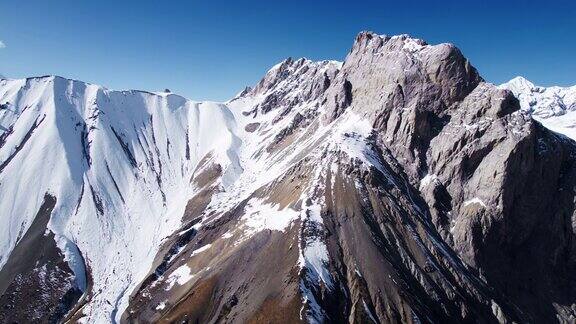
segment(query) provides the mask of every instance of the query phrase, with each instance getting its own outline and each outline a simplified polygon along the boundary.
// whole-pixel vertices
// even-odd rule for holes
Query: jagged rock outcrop
[[[282,111],[276,116],[276,121],[289,114],[292,108],[303,103],[314,101],[327,90],[335,76],[339,70],[341,63],[334,61],[327,61],[315,62],[302,58],[295,61],[291,57],[273,67],[254,88],[246,89],[235,98],[250,97],[260,98],[259,102],[254,106],[252,110],[246,112],[257,116],[258,113],[265,114],[274,109],[281,107]]]
[[[138,181],[168,189],[166,219],[178,218],[177,227],[158,224],[158,243],[138,273],[126,278],[125,291],[117,292],[91,281],[63,318],[71,322],[106,318],[129,323],[167,322],[282,323],[289,322],[338,323],[510,323],[573,322],[576,318],[576,218],[574,211],[576,176],[575,143],[551,131],[532,119],[511,91],[486,83],[459,50],[451,44],[430,45],[405,35],[391,37],[361,32],[343,63],[288,59],[271,69],[255,87],[246,89],[228,103],[203,107],[220,110],[227,136],[220,142],[217,127],[198,122],[207,111],[171,95],[137,94],[147,101],[163,103],[147,107],[154,121],[135,128],[129,117],[116,112],[114,122],[93,112],[87,115],[115,127],[108,134],[117,152],[125,157],[121,165],[131,171],[136,164]],[[99,179],[95,142],[102,136],[87,124],[78,126],[78,151],[92,158],[82,164],[88,179]],[[91,215],[105,221],[112,203],[107,190],[126,193],[126,183],[85,189],[94,197],[102,197],[103,214],[94,206]],[[118,298],[112,312],[94,309],[95,287]],[[180,127],[182,134],[165,133],[164,128],[187,109],[196,109]],[[155,151],[134,149],[143,138]],[[87,278],[98,274],[86,259]],[[12,134],[8,130],[0,136],[0,149]],[[130,219],[134,213],[127,209],[119,219]],[[5,318],[17,318],[20,313],[10,310]],[[85,246],[70,238],[83,254]],[[204,148],[199,136],[213,143]],[[126,230],[118,235],[143,235]],[[100,113],[113,114],[110,106]],[[56,234],[67,239],[65,231]],[[11,107],[22,108],[10,100]],[[57,208],[51,218],[59,217]]]
[[[426,170],[424,154],[429,141],[433,138],[446,121],[454,105],[470,93],[482,80],[478,74],[457,48],[450,44],[431,46],[420,40],[412,39],[405,35],[390,37],[365,32],[358,35],[355,43],[331,89],[333,92],[327,94],[327,115],[330,121],[341,115],[345,107],[371,120],[380,137],[387,142],[393,143],[389,148],[409,161],[414,167],[409,174],[412,178]],[[350,95],[344,95],[346,87]]]

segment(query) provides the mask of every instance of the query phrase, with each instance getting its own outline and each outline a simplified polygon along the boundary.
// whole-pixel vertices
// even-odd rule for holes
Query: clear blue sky
[[[269,67],[287,57],[307,57],[314,60],[331,59],[343,60],[359,30],[369,30],[388,35],[407,33],[432,43],[455,42],[489,82],[501,83],[517,75],[522,75],[540,85],[576,85],[576,1],[482,1],[478,0],[440,1],[361,1],[273,1],[232,1],[210,0],[196,1],[127,1],[1,0],[0,5],[0,39],[6,46],[0,49],[0,73],[12,78],[50,74],[83,80],[116,89],[170,90],[193,99],[227,100],[245,85],[255,84]]]

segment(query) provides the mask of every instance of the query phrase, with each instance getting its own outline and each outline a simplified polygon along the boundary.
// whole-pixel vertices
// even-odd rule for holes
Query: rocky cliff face
[[[574,198],[576,180],[575,143],[535,122],[511,91],[485,83],[461,52],[451,44],[430,45],[404,35],[391,37],[365,32],[358,35],[344,63],[288,59],[271,69],[259,83],[220,107],[230,141],[219,142],[218,129],[199,132],[198,146],[207,138],[216,143],[201,150],[190,150],[191,133],[167,135],[145,123],[132,135],[117,126],[125,135],[114,150],[134,154],[125,163],[138,165],[138,179],[145,183],[157,181],[141,162],[147,155],[134,148],[136,138],[150,137],[154,143],[178,143],[175,151],[167,144],[158,148],[165,170],[182,170],[164,187],[169,211],[162,217],[179,220],[172,227],[160,225],[148,260],[139,264],[145,270],[126,277],[123,292],[97,284],[95,267],[104,272],[112,265],[97,265],[88,257],[84,257],[87,287],[69,288],[70,304],[57,303],[64,311],[50,316],[64,321],[179,322],[349,322],[353,323],[500,322],[571,322],[576,320],[576,260]],[[56,194],[41,206],[37,219],[61,217],[58,201],[66,198]],[[75,277],[55,245],[49,267],[59,263],[63,283]],[[25,310],[6,307],[0,313],[7,318],[29,318]],[[23,231],[30,237],[43,226],[68,239],[67,232],[40,223]],[[97,309],[103,293],[117,298],[117,307]],[[38,242],[15,239],[16,247],[7,252],[6,264],[16,264],[19,242]],[[148,106],[151,115],[171,120],[161,106]],[[12,266],[1,268],[13,278],[23,271]],[[97,171],[88,162],[84,167],[89,177],[98,177]],[[95,252],[76,243],[82,257]],[[96,192],[113,191],[114,187],[99,185]],[[120,220],[134,217],[130,209],[119,216]],[[118,235],[131,233],[129,228],[122,228]],[[99,156],[90,154],[88,161],[98,161]],[[125,252],[131,253],[136,248],[128,244]],[[180,187],[187,190],[174,198]]]

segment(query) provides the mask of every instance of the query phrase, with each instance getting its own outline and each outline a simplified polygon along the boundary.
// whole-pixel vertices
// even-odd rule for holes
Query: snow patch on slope
[[[195,250],[191,253],[190,257],[192,257],[201,253],[211,248],[212,244],[207,244]]]
[[[244,221],[246,226],[251,227],[245,234],[249,236],[266,229],[280,231],[285,231],[293,221],[297,219],[299,215],[296,211],[288,207],[281,210],[279,204],[270,204],[266,203],[261,199],[253,198],[246,204],[244,216],[240,219]]]
[[[190,267],[186,264],[184,264],[173,271],[169,276],[166,282],[168,285],[166,288],[167,291],[172,289],[176,283],[179,285],[183,285],[190,281],[194,276],[191,271]]]
[[[463,204],[465,207],[472,204],[477,204],[485,208],[486,208],[486,204],[480,198],[476,197],[472,198],[463,202]]]
[[[437,175],[435,174],[428,174],[423,178],[421,179],[419,187],[420,191],[421,191],[429,185],[438,181],[439,181]]]

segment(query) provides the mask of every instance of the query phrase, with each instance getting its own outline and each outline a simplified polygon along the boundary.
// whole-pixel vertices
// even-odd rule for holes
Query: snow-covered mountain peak
[[[557,87],[559,86],[547,87],[537,86],[533,83],[522,77],[517,77],[498,87],[511,90],[517,96],[520,101],[522,108],[531,111],[535,115],[539,117],[544,118],[563,115],[568,111],[576,110],[576,85],[571,87]]]
[[[516,91],[522,91],[531,92],[537,88],[534,84],[525,78],[521,76],[517,76],[506,83],[506,88],[512,90],[513,92]]]
[[[543,87],[535,85],[523,77],[517,77],[499,86],[499,88],[511,90],[519,101],[522,109],[530,113],[532,117],[540,122],[545,126],[552,130],[566,135],[576,140],[576,132],[575,128],[576,122],[576,86],[568,87],[560,87],[556,86],[550,87]]]

